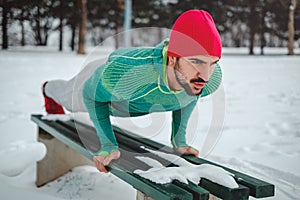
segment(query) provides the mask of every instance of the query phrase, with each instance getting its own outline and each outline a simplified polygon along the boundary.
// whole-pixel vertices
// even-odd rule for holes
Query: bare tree
[[[53,30],[53,23],[54,19],[53,14],[53,5],[54,1],[46,0],[40,1],[42,0],[32,0],[31,3],[32,8],[31,9],[31,13],[29,21],[30,21],[31,28],[33,31],[33,33],[36,45],[43,46],[47,46],[48,38],[50,34]]]
[[[288,55],[294,55],[294,38],[295,34],[294,19],[294,12],[296,8],[297,4],[297,0],[291,0],[289,8],[289,13],[288,30]]]
[[[85,54],[85,38],[86,32],[87,14],[87,0],[78,0],[79,9],[80,13],[79,33],[78,36],[79,36],[78,41],[78,46],[77,53],[80,54]]]

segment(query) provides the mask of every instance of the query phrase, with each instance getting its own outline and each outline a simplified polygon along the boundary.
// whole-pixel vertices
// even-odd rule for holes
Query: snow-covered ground
[[[300,87],[299,81],[300,67],[300,56],[289,57],[283,55],[285,50],[269,50],[274,55],[262,56],[233,55],[238,51],[234,49],[224,49],[226,53],[220,61],[224,74],[224,84],[226,112],[223,131],[214,149],[206,158],[223,164],[267,181],[276,185],[276,196],[269,199],[299,199],[300,193]],[[20,48],[7,51],[0,51],[0,78],[1,82],[0,91],[1,98],[0,115],[0,199],[17,199],[21,198],[42,199],[135,199],[135,192],[132,187],[110,174],[98,173],[94,167],[79,167],[64,176],[40,188],[35,188],[35,161],[41,158],[45,154],[43,145],[36,143],[37,132],[35,124],[30,121],[30,114],[35,113],[45,114],[42,95],[40,89],[42,83],[46,80],[61,78],[66,79],[70,78],[79,71],[86,58],[71,52],[58,53],[54,49],[34,48]],[[168,114],[139,118],[126,127],[126,123],[119,119],[117,123],[128,129],[133,129],[155,139],[168,144],[170,128],[169,124],[170,118]],[[200,136],[195,138],[189,134],[189,141],[201,150],[201,133],[205,134],[210,124],[212,100],[208,98],[200,102],[194,116],[198,113],[198,122],[190,123],[189,131],[194,133],[195,129]],[[156,118],[165,125],[158,129],[154,126]],[[104,48],[99,54],[107,53],[108,49]]]

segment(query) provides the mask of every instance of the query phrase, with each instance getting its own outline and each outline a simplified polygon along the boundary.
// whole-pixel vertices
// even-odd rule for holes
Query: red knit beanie
[[[222,45],[221,41],[220,36],[217,30],[214,22],[211,16],[208,12],[201,10],[189,10],[180,15],[174,24],[171,32],[170,39],[168,47],[167,56],[182,57],[200,55],[216,56],[221,58],[222,49]]]

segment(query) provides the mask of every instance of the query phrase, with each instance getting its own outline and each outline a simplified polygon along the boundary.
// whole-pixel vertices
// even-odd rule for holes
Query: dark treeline
[[[249,47],[249,54],[254,54],[253,50],[254,46],[260,46],[262,55],[264,46],[284,46],[288,48],[288,54],[294,55],[294,43],[299,41],[300,31],[299,15],[300,11],[299,0],[213,0],[149,0],[145,1],[141,0],[132,0],[132,28],[145,27],[158,27],[171,28],[176,18],[183,12],[190,9],[203,9],[208,11],[212,15],[221,34],[224,46],[241,47]],[[67,26],[71,33],[71,37],[68,43],[72,50],[77,50],[78,53],[85,53],[85,43],[86,33],[89,33],[93,44],[98,44],[107,37],[122,31],[123,24],[124,0],[1,0],[0,5],[1,35],[2,49],[7,49],[9,45],[26,45],[28,36],[25,35],[30,31],[31,39],[35,45],[42,45],[46,46],[50,34],[54,32],[59,32],[59,50],[63,50],[63,31]],[[16,27],[13,34],[7,32],[12,26]],[[116,36],[115,46],[118,47],[118,41]]]

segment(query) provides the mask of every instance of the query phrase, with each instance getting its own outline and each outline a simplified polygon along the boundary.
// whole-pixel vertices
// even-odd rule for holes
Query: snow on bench
[[[161,200],[168,199],[208,199],[213,196],[223,199],[248,199],[249,195],[258,198],[274,196],[274,185],[209,161],[191,156],[181,156],[174,154],[173,149],[157,142],[142,137],[114,126],[113,128],[120,147],[121,155],[120,159],[111,163],[107,168],[110,172],[134,187],[138,191],[137,195],[137,199],[157,199]],[[88,164],[92,165],[93,156],[92,152],[98,151],[101,146],[94,128],[85,124],[68,119],[62,120],[51,120],[43,119],[41,115],[32,115],[30,119],[38,125],[39,141],[44,143],[47,148],[47,155],[43,160],[38,162],[37,171],[37,178],[36,185],[41,186],[59,177],[75,167],[81,165]]]

